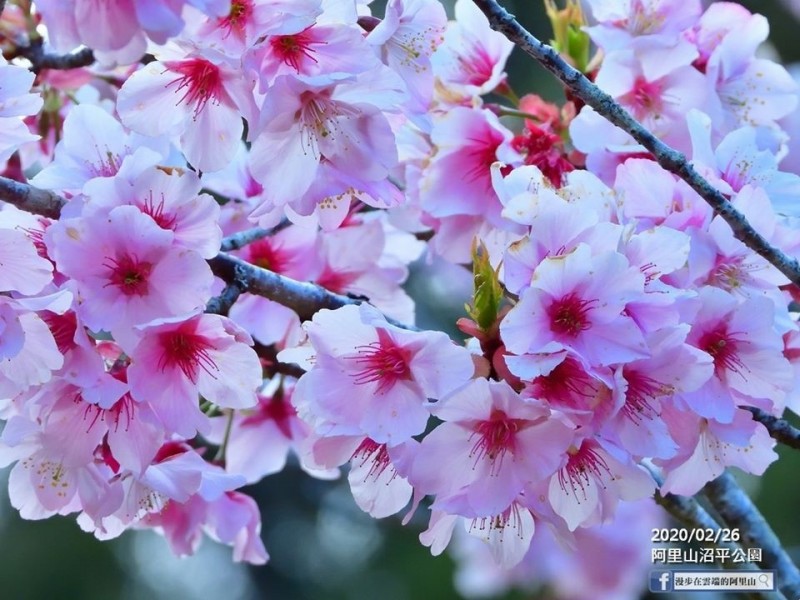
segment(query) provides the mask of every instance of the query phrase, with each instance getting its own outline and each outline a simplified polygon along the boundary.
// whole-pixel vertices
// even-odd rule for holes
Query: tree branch
[[[800,449],[800,430],[793,426],[786,420],[776,417],[760,409],[753,407],[741,407],[752,413],[754,419],[764,425],[774,439],[785,445],[796,449]]]
[[[640,124],[617,102],[564,60],[555,49],[543,43],[522,27],[518,21],[494,0],[472,0],[487,17],[492,28],[503,34],[562,81],[572,94],[593,108],[609,121],[632,136],[635,140],[652,153],[659,165],[681,178],[697,192],[730,226],[736,238],[767,260],[796,284],[800,286],[800,263],[773,246],[751,226],[744,216],[732,206],[722,194],[696,172],[684,155],[665,144]]]
[[[221,247],[221,252],[228,252],[239,249],[243,247],[266,237],[268,237],[288,227],[292,223],[285,218],[272,228],[266,229],[258,227],[238,232],[226,237],[222,240]]]
[[[0,200],[13,205],[22,210],[54,219],[58,218],[66,201],[55,193],[12,180],[4,177],[0,177]]]
[[[777,587],[787,598],[794,599],[800,598],[800,572],[783,548],[780,541],[753,503],[728,472],[724,472],[721,476],[705,485],[703,492],[728,527],[739,529],[742,535],[741,542],[747,547],[756,547],[762,549],[762,560],[758,564],[763,568],[776,570]]]
[[[205,312],[214,314],[227,315],[230,309],[239,297],[247,288],[245,280],[245,275],[238,266],[234,270],[233,279],[228,283],[219,296],[213,298],[207,303]]]
[[[95,59],[93,50],[89,48],[85,48],[65,54],[59,54],[44,52],[43,39],[32,40],[28,46],[21,46],[16,49],[15,56],[27,58],[32,64],[31,70],[37,73],[44,69],[68,70],[88,66],[94,63]]]
[[[214,273],[228,283],[239,276],[247,292],[267,298],[290,308],[298,314],[301,320],[311,319],[316,312],[322,309],[336,309],[348,305],[359,305],[362,300],[333,293],[313,283],[297,281],[265,269],[259,268],[231,255],[221,253],[208,261]],[[416,330],[413,326],[406,325],[387,317],[388,322],[403,329]]]
[[[209,301],[208,308],[211,312],[228,311],[240,294],[244,291],[270,299],[294,310],[302,320],[308,320],[318,311],[325,308],[334,309],[347,305],[358,305],[363,299],[333,293],[313,283],[297,281],[251,264],[222,252],[208,262],[213,272],[228,284],[221,295]],[[10,203],[25,211],[57,219],[66,201],[55,193],[43,190],[21,183],[0,176],[0,200]],[[417,331],[414,327],[386,317],[388,322],[403,329]]]

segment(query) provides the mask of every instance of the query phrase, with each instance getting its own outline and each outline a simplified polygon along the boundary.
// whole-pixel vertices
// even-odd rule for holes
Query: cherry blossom
[[[154,325],[144,330],[142,339],[131,352],[131,365],[127,372],[133,398],[140,402],[148,402],[167,429],[187,437],[192,437],[197,429],[207,430],[206,417],[200,412],[197,401],[198,394],[221,406],[232,408],[248,408],[256,404],[256,392],[261,380],[261,367],[255,354],[250,347],[252,340],[249,335],[226,318],[215,315],[199,315],[182,322]]]
[[[334,311],[319,311],[305,327],[315,351],[314,367],[298,381],[294,395],[300,416],[312,424],[317,433],[323,435],[364,435],[376,442],[395,446],[424,431],[429,413],[425,403],[428,398],[442,399],[466,383],[472,375],[474,367],[467,351],[454,345],[445,334],[433,332],[407,332],[388,323],[382,315],[366,304],[359,307],[347,306]]]

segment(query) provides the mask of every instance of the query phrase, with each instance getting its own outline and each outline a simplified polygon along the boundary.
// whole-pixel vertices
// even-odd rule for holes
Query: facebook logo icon
[[[672,575],[670,571],[650,571],[649,590],[654,593],[667,592],[672,591]]]

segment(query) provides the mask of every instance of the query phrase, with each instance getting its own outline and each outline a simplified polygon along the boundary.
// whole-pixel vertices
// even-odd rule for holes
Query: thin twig
[[[772,438],[785,445],[796,449],[800,449],[800,429],[795,427],[785,420],[774,416],[760,409],[753,407],[742,407],[751,412],[755,421],[759,422],[765,426]]]
[[[228,252],[239,249],[245,246],[264,238],[269,237],[288,227],[291,223],[288,219],[284,219],[273,227],[267,229],[258,227],[238,232],[224,238],[221,244],[221,251]]]
[[[738,528],[741,534],[741,540],[744,546],[760,548],[762,553],[762,560],[758,563],[762,568],[776,570],[777,588],[788,598],[794,600],[800,598],[800,572],[783,548],[780,541],[749,497],[741,488],[730,473],[724,472],[721,476],[705,485],[703,492],[717,512],[729,528]]]
[[[767,260],[796,284],[800,286],[800,263],[773,246],[753,228],[743,215],[733,207],[721,193],[695,171],[684,155],[665,144],[639,123],[617,102],[564,60],[555,49],[543,43],[522,27],[518,21],[494,0],[472,0],[487,17],[492,28],[503,34],[562,81],[572,94],[590,106],[612,123],[629,134],[639,143],[652,153],[658,164],[679,177],[692,187],[730,226],[736,238]]]
[[[307,282],[300,282],[265,269],[260,268],[231,255],[220,253],[214,258],[208,261],[214,273],[223,280],[230,282],[238,275],[249,293],[262,296],[284,305],[295,311],[302,320],[311,319],[315,313],[322,309],[334,309],[349,305],[361,304],[361,300],[333,293],[318,285]],[[387,317],[387,321],[396,326],[414,331],[415,328]]]

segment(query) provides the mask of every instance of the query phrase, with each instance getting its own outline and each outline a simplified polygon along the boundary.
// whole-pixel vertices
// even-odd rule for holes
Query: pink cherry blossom
[[[431,553],[435,556],[440,554],[449,543],[457,525],[461,524],[469,535],[482,541],[488,548],[494,563],[503,569],[510,569],[522,561],[527,552],[535,532],[535,520],[530,510],[520,503],[514,502],[503,512],[493,516],[470,519],[444,513],[436,510],[432,511],[428,529],[419,535],[421,544],[431,547]]]
[[[631,318],[622,314],[626,303],[639,298],[643,288],[644,278],[638,269],[632,269],[624,257],[614,252],[592,256],[588,245],[580,244],[570,254],[547,258],[536,268],[530,288],[524,292],[519,302],[506,316],[499,328],[507,349],[515,354],[569,351],[589,365],[605,365],[647,357],[649,352],[641,331]]]
[[[117,120],[100,107],[89,104],[81,104],[72,108],[64,121],[63,137],[55,147],[53,161],[32,178],[31,183],[39,187],[75,194],[81,192],[86,183],[97,178],[112,178],[118,174],[125,163],[134,160],[137,165],[141,162],[154,164],[168,152],[164,140],[155,140],[127,133]]]
[[[192,437],[198,429],[207,430],[207,420],[198,407],[198,394],[220,406],[231,408],[248,408],[256,404],[256,390],[261,382],[261,366],[255,353],[251,348],[252,338],[226,318],[217,315],[203,314],[182,322],[157,325],[143,329],[142,339],[132,351],[128,377],[132,395],[137,401],[149,403],[167,429],[186,437]]]
[[[567,523],[570,531],[584,524],[590,525],[604,522],[611,518],[620,500],[637,500],[651,496],[656,484],[645,469],[636,465],[632,459],[612,447],[590,437],[570,446],[567,452],[568,456],[566,463],[550,480],[548,498],[554,509]]]
[[[698,415],[716,420],[722,423],[730,423],[736,412],[736,404],[741,403],[782,407],[786,393],[794,381],[792,369],[783,354],[783,340],[775,331],[772,302],[762,297],[754,297],[739,303],[735,298],[721,290],[707,287],[701,290],[700,297],[703,301],[687,339],[688,343],[711,355],[714,365],[714,374],[702,388],[680,396]]]
[[[455,7],[456,20],[449,23],[442,43],[431,58],[435,75],[440,81],[443,89],[438,95],[443,102],[450,104],[469,103],[472,97],[489,93],[505,81],[505,63],[513,47],[512,43],[501,34],[491,29],[487,19],[479,9],[470,0],[457,0]]]
[[[356,76],[347,74],[300,77],[285,75],[278,78],[267,93],[262,107],[260,123],[253,137],[250,168],[255,178],[270,189],[271,207],[292,204],[309,190],[322,161],[358,181],[372,182],[384,179],[397,160],[394,136],[383,110],[392,111],[403,98],[403,82],[386,68]]]
[[[218,58],[207,53],[187,56],[178,60],[155,61],[147,65],[129,77],[118,93],[117,107],[122,123],[134,131],[149,136],[167,135],[178,142],[188,161],[200,171],[214,171],[226,167],[234,158],[243,132],[242,116],[252,127],[255,123],[257,111],[250,84],[239,71],[234,69]]]
[[[639,0],[625,0],[621,2],[609,2],[605,0],[588,0],[592,15],[600,23],[586,29],[594,42],[607,53],[621,52],[634,53],[641,63],[648,78],[658,77],[672,70],[677,66],[690,64],[697,56],[696,48],[681,33],[696,23],[701,11],[700,1],[693,0],[689,2],[672,0],[643,1]]]
[[[666,475],[660,489],[661,493],[671,493],[690,496],[696,493],[708,482],[716,478],[729,466],[735,466],[750,474],[761,475],[778,457],[773,448],[775,443],[763,425],[754,421],[748,411],[736,410],[729,423],[721,423],[715,420],[702,418],[693,413],[668,408],[663,415],[672,436],[678,442],[681,452],[669,460],[655,462],[664,468]]]
[[[540,403],[526,402],[505,383],[476,379],[471,384],[432,409],[434,415],[445,421],[424,438],[409,474],[410,481],[416,490],[425,494],[436,494],[433,508],[470,517],[487,517],[504,513],[527,484],[543,480],[559,468],[566,449],[572,441],[573,434],[569,427],[551,416],[549,409]]]
[[[317,433],[323,435],[360,435],[369,437],[376,442],[394,446],[425,430],[429,414],[424,402],[429,398],[442,399],[466,383],[473,374],[473,363],[467,351],[456,346],[442,333],[405,331],[386,322],[385,318],[372,307],[364,304],[357,306],[346,306],[335,311],[321,310],[305,328],[316,353],[313,368],[298,381],[294,394],[295,404],[301,417],[312,425]]]
[[[458,107],[448,112],[443,118],[435,123],[430,137],[437,150],[419,182],[421,207],[429,214],[439,218],[457,215],[479,215],[497,226],[503,226],[500,218],[501,206],[492,187],[491,165],[496,161],[511,163],[519,158],[510,146],[511,134],[490,111]],[[452,176],[456,172],[461,174],[456,179]]]
[[[447,25],[446,15],[442,5],[434,0],[392,0],[387,3],[385,15],[365,38],[379,53],[383,62],[401,76],[408,87],[411,97],[409,108],[413,111],[422,113],[427,110],[433,98],[434,80],[431,56],[443,40],[443,35]]]
[[[412,461],[419,445],[414,439],[388,448],[387,444],[380,444],[369,438],[342,436],[340,437],[322,437],[315,439],[311,438],[309,452],[313,464],[325,467],[336,467],[349,462],[348,482],[355,501],[360,508],[375,518],[382,518],[395,514],[404,508],[412,497],[412,488],[404,475],[399,472],[398,467],[402,470]]]
[[[60,272],[72,278],[78,288],[76,309],[87,326],[95,330],[109,330],[118,335],[123,335],[136,325],[141,325],[157,319],[189,314],[201,310],[210,297],[212,277],[209,267],[196,252],[173,245],[174,233],[160,228],[152,218],[133,206],[118,206],[106,214],[96,213],[88,217],[62,220],[47,229],[45,238],[50,254],[55,260]]]
[[[213,258],[220,250],[221,232],[219,225],[219,204],[209,195],[200,193],[202,182],[193,172],[166,172],[160,168],[151,167],[134,176],[131,180],[121,177],[92,182],[83,187],[87,198],[84,214],[91,214],[94,210],[107,211],[119,205],[132,205],[153,219],[160,228],[174,233],[173,245],[197,252],[202,258]]]

